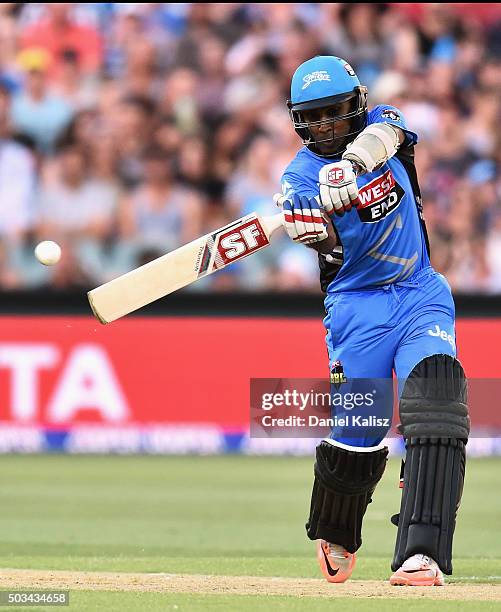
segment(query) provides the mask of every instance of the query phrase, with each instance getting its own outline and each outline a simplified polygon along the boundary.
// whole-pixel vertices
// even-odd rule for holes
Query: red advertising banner
[[[6,317],[0,317],[0,421],[20,425],[38,425],[55,431],[64,430],[75,424],[104,424],[118,426],[165,424],[212,424],[227,431],[247,429],[249,418],[249,382],[251,378],[321,378],[328,375],[323,324],[317,319],[233,318],[129,318],[103,327],[89,317]],[[457,340],[459,355],[469,377],[501,378],[501,360],[498,353],[501,342],[501,319],[469,319],[457,321]]]
[[[242,429],[248,422],[248,391],[250,377],[281,376],[324,376],[326,369],[326,353],[323,343],[322,321],[301,320],[190,318],[131,318],[104,327],[88,317],[0,317],[0,420],[22,423],[36,422],[45,426],[66,428],[70,423],[94,422],[114,424],[178,422],[189,423],[216,423],[227,428]],[[309,357],[305,365],[304,354]]]

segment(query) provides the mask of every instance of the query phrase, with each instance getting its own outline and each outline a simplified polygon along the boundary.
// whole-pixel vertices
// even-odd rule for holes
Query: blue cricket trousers
[[[399,394],[411,370],[424,358],[436,354],[447,354],[456,357],[455,332],[455,309],[450,287],[444,277],[429,266],[416,272],[405,281],[366,290],[346,291],[328,294],[325,300],[327,314],[323,322],[327,331],[326,340],[330,366],[339,361],[347,381],[358,379],[391,379],[394,371],[398,380]],[[337,441],[356,446],[373,446],[379,444],[386,432],[368,429],[366,435],[357,423],[356,437],[352,435],[353,431],[346,433],[342,429],[333,430],[331,437]],[[345,385],[336,385],[330,392],[344,391]],[[392,407],[378,408],[391,416]]]

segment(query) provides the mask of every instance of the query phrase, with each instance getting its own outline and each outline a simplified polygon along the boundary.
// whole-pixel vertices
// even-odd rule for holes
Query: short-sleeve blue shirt
[[[357,177],[360,205],[341,217],[334,215],[332,219],[343,253],[343,264],[332,276],[326,288],[328,293],[374,287],[404,280],[419,270],[430,265],[423,222],[421,218],[421,204],[417,184],[413,179],[413,147],[417,142],[417,135],[408,129],[401,112],[395,107],[388,105],[378,105],[368,113],[368,124],[385,123],[397,126],[405,132],[406,139],[395,156],[391,157],[380,169]],[[282,190],[285,195],[296,193],[310,197],[319,197],[318,175],[321,167],[338,159],[319,156],[304,146],[285,170],[282,179]]]

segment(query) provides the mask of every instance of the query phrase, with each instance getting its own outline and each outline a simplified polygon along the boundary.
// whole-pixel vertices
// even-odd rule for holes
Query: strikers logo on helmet
[[[344,181],[345,177],[344,169],[342,168],[334,168],[328,172],[327,178],[328,182],[335,185],[340,183]]]

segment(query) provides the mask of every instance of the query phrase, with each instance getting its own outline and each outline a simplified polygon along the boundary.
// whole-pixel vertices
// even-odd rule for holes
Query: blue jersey
[[[379,105],[368,113],[368,124],[384,122],[397,126],[406,132],[406,140],[393,157],[380,168],[357,178],[360,205],[341,217],[334,215],[332,220],[342,252],[342,265],[325,262],[324,258],[319,257],[321,283],[322,289],[328,293],[380,286],[405,280],[415,272],[430,265],[426,231],[422,217],[422,208],[413,159],[414,145],[417,141],[417,135],[408,130],[400,111],[393,106]],[[295,193],[309,197],[319,197],[318,174],[323,165],[333,163],[336,159],[322,157],[303,147],[285,170],[282,179],[282,190],[285,195]]]

